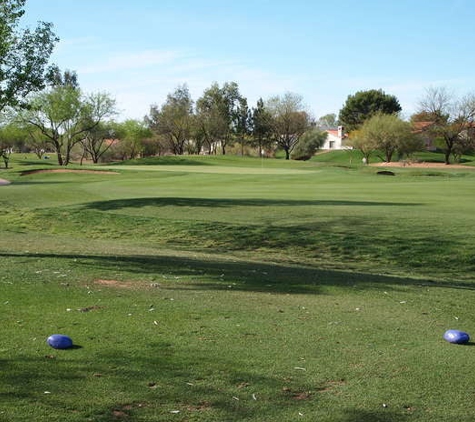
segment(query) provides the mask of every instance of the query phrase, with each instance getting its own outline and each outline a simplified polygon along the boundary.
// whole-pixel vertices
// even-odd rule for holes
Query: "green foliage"
[[[360,129],[350,138],[350,143],[354,148],[359,149],[368,161],[370,156],[374,151],[382,152],[384,161],[391,162],[393,156],[397,153],[399,157],[411,154],[416,151],[422,150],[424,146],[422,138],[414,134],[410,123],[402,120],[395,114],[390,114],[376,113],[364,122]]]
[[[55,66],[49,72],[47,76],[48,84],[53,87],[63,86],[64,87],[68,86],[72,88],[79,89],[79,85],[78,76],[76,71],[66,69],[63,73],[59,68]]]
[[[24,13],[24,7],[26,0],[3,0],[0,4],[0,112],[8,106],[26,106],[25,99],[29,93],[41,90],[45,86],[48,61],[55,45],[59,40],[53,32],[51,23],[40,22],[34,30],[26,29],[19,29],[20,20]]]
[[[120,141],[114,148],[114,153],[118,155],[123,160],[136,158],[137,156],[141,155],[145,147],[145,140],[152,138],[152,133],[145,123],[134,119],[130,119],[119,123],[114,123],[112,126],[114,133],[114,137]]]
[[[221,153],[225,156],[227,147],[235,138],[236,132],[240,124],[242,108],[247,108],[247,102],[240,93],[237,82],[225,82],[221,88],[218,83],[213,83],[203,94],[197,101],[197,134],[200,142],[206,145],[209,153],[216,153],[217,148],[221,147]]]
[[[71,158],[71,152],[74,146],[79,143],[87,136],[88,132],[94,130],[103,120],[116,115],[115,100],[106,93],[98,93],[83,95],[80,90],[69,83],[57,85],[34,96],[30,101],[28,110],[23,111],[20,116],[23,122],[32,126],[41,132],[48,141],[56,153],[59,165],[69,165]]]
[[[323,130],[332,129],[338,126],[338,122],[336,114],[332,113],[324,115],[317,120],[316,125],[319,128]]]
[[[327,132],[324,132],[317,129],[313,129],[303,134],[299,141],[297,145],[294,149],[292,153],[292,159],[301,160],[309,160],[324,143],[327,136]]]
[[[259,156],[263,156],[271,149],[272,139],[272,135],[271,114],[266,110],[264,102],[261,97],[257,102],[256,107],[252,109],[251,125],[252,139],[252,145],[256,147]]]
[[[346,131],[350,132],[357,129],[368,119],[378,112],[386,114],[392,114],[397,113],[402,110],[399,102],[395,96],[387,94],[382,90],[376,90],[363,91],[358,91],[353,95],[349,95],[344,105],[339,113],[339,122],[344,126]]]
[[[17,151],[24,152],[26,144],[28,139],[29,133],[23,125],[18,122],[14,121],[10,121],[0,126],[0,150],[13,150]]]
[[[83,150],[83,157],[89,156],[93,163],[98,163],[101,158],[114,146],[115,139],[114,122],[99,122],[99,123],[87,131],[81,139],[81,143]]]
[[[155,105],[151,106],[149,116],[146,116],[146,122],[149,128],[157,134],[166,140],[169,150],[176,155],[182,155],[186,151],[187,143],[190,143],[192,132],[194,127],[193,104],[187,85],[178,86],[172,94],[168,94],[166,101],[160,109]]]

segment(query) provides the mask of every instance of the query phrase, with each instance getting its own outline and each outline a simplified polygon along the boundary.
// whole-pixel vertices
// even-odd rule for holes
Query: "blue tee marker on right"
[[[444,339],[450,343],[457,344],[465,344],[469,342],[470,338],[469,334],[465,332],[457,330],[447,330],[444,334]]]

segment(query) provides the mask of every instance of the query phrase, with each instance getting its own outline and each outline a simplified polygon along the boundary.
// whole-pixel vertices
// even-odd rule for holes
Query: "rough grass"
[[[259,160],[190,157],[191,163],[169,158],[163,171],[154,164],[115,166],[120,175],[40,173],[21,176],[22,170],[36,168],[32,163],[13,162],[13,170],[0,174],[14,183],[0,188],[2,203],[0,249],[0,296],[2,339],[0,350],[0,420],[77,421],[276,421],[470,421],[474,415],[472,346],[453,346],[441,340],[445,330],[453,327],[475,333],[470,305],[474,290],[474,213],[472,172],[457,171],[434,176],[428,171],[397,169],[395,178],[381,178],[368,168],[323,167],[318,163],[287,163],[277,159],[264,168]],[[70,334],[77,347],[66,351],[51,350],[44,341],[52,333]],[[214,166],[213,174],[196,169]]]

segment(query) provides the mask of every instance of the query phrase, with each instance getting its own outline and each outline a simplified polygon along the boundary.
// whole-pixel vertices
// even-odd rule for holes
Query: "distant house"
[[[345,144],[346,140],[348,136],[344,131],[344,127],[339,125],[337,129],[331,129],[324,131],[327,133],[327,137],[321,149],[328,150],[339,150],[349,148]]]

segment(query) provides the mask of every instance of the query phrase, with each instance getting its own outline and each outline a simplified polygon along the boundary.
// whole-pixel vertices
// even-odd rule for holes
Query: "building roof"
[[[415,132],[416,131],[422,131],[426,129],[434,123],[435,122],[429,121],[417,121],[412,123]]]
[[[330,130],[325,130],[327,133],[335,137],[339,137],[339,130],[333,129],[328,129]],[[345,132],[343,135],[343,138],[346,138],[347,136],[347,135]]]

